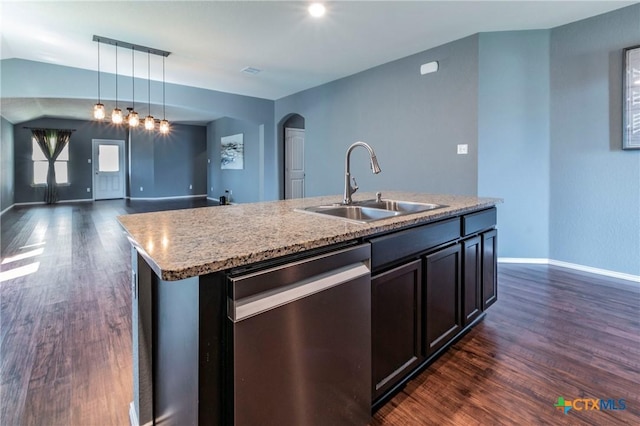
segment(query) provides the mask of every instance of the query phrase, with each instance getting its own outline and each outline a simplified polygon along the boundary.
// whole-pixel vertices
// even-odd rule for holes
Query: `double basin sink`
[[[314,213],[356,222],[365,223],[415,213],[423,212],[442,208],[447,206],[438,204],[401,201],[384,199],[386,200],[373,200],[355,201],[349,205],[341,204],[335,204],[316,206],[296,210],[308,213]]]

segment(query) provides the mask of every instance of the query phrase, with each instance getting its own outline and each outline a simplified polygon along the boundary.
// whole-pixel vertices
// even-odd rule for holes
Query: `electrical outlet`
[[[212,160],[208,159],[208,163],[212,162],[210,161]]]
[[[88,186],[86,189],[87,192],[91,192],[91,190]]]
[[[93,161],[89,158],[88,160],[87,160],[89,164]]]
[[[189,187],[190,190],[192,190],[192,184],[190,184]]]
[[[211,187],[211,191],[215,190],[213,189],[215,188]]]
[[[458,144],[457,147],[457,154],[468,154],[468,145],[466,144]]]
[[[143,192],[143,188],[141,185],[140,190],[140,192]]]

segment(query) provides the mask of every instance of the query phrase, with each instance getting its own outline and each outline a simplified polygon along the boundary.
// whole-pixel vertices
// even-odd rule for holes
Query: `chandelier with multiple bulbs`
[[[169,132],[169,123],[165,115],[166,110],[165,95],[165,58],[169,56],[170,52],[134,44],[100,36],[94,35],[92,40],[98,43],[98,102],[94,105],[93,114],[95,120],[102,120],[106,118],[105,106],[101,102],[100,43],[115,45],[116,56],[115,57],[116,72],[115,97],[115,107],[111,114],[111,123],[119,125],[125,122],[132,128],[137,127],[140,123],[140,116],[135,110],[135,57],[134,52],[139,51],[147,53],[147,57],[148,73],[147,77],[148,87],[148,114],[144,120],[144,128],[150,131],[156,129],[156,123],[160,133],[165,134]],[[131,49],[132,61],[132,106],[126,108],[128,114],[125,118],[122,111],[118,106],[118,48]],[[162,68],[163,78],[162,82],[163,98],[163,116],[162,120],[155,119],[151,114],[150,91],[150,54],[162,56]]]

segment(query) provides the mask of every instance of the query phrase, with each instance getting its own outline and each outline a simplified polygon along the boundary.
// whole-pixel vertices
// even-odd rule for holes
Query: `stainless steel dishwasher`
[[[371,333],[370,244],[360,244],[263,270],[229,277],[228,315],[231,332],[231,370],[232,402],[229,414],[234,425],[367,425],[370,419],[371,409]]]

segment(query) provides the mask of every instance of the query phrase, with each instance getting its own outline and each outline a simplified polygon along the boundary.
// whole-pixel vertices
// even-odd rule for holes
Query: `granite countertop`
[[[439,195],[402,192],[383,192],[383,199],[389,199],[442,204],[448,207],[425,212],[400,216],[364,224],[349,222],[340,219],[295,211],[307,207],[341,202],[341,195],[278,201],[231,205],[126,215],[118,217],[130,240],[158,276],[164,280],[179,280],[274,258],[418,224],[425,223],[497,204],[501,199],[470,196]],[[354,196],[354,201],[374,199],[376,193],[364,193]]]

